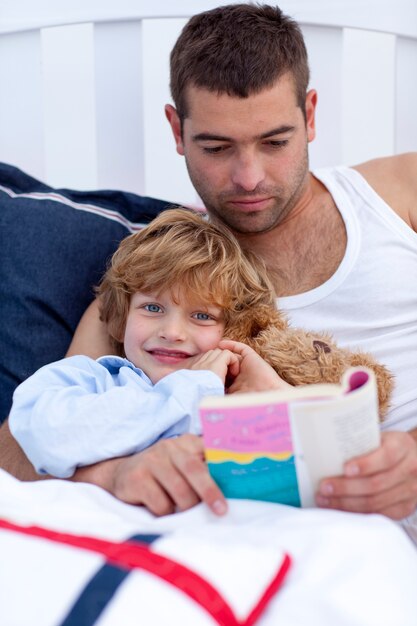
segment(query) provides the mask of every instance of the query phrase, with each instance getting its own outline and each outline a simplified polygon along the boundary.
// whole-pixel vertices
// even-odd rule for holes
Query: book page
[[[354,457],[368,452],[380,446],[380,434],[376,385],[373,375],[364,386],[337,398],[318,400],[311,402],[298,402],[290,403],[290,416],[295,444],[295,461],[298,473],[303,477],[303,482],[300,486],[302,506],[314,506],[314,495],[321,479],[342,474],[344,462]]]

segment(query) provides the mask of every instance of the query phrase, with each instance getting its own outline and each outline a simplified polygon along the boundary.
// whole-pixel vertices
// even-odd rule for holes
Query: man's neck
[[[238,234],[238,238],[243,248],[250,250],[263,258],[270,272],[270,276],[278,296],[286,296],[298,294],[320,286],[334,274],[344,255],[346,247],[346,232],[343,220],[329,191],[316,179],[311,175],[305,191],[284,221],[269,232],[254,234]]]

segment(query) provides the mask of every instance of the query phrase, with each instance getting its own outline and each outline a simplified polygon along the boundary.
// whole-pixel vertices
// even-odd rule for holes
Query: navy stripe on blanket
[[[59,626],[93,626],[96,622],[117,591],[120,586],[132,570],[108,564],[102,566],[85,587],[65,618]],[[126,540],[151,545],[161,535],[149,534],[137,534]]]

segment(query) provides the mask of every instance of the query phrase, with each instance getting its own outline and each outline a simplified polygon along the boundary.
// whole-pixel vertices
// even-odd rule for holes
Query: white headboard
[[[14,164],[51,185],[83,189],[118,188],[179,202],[195,204],[197,200],[187,175],[183,159],[177,155],[163,111],[163,105],[170,100],[168,85],[168,57],[173,44],[188,15],[228,2],[195,0],[0,0],[0,160]],[[318,137],[310,148],[311,165],[350,164],[374,157],[417,149],[417,2],[412,0],[283,0],[278,5],[302,24],[310,56],[311,84],[319,92]]]

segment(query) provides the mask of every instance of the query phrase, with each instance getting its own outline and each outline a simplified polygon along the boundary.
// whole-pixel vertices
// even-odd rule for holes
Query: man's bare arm
[[[0,468],[5,470],[20,480],[30,481],[39,480],[44,477],[38,475],[17,442],[11,434],[7,420],[0,429]]]
[[[376,159],[357,165],[354,169],[361,173],[370,185],[399,216],[417,233],[417,152],[411,152],[389,157]]]
[[[94,359],[104,355],[111,354],[114,352],[109,337],[106,326],[103,322],[100,321],[99,314],[98,300],[94,300],[86,310],[79,323],[76,330],[72,341],[67,352],[66,356],[71,356],[79,354],[89,356]]]

